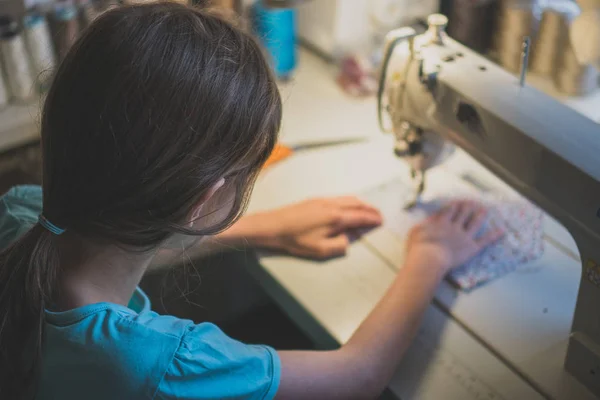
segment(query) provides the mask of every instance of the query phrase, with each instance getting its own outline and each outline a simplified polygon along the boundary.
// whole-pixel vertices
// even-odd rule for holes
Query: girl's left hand
[[[350,243],[349,234],[354,233],[358,230],[369,229],[379,226],[382,222],[382,217],[378,210],[354,197],[339,197],[333,198],[313,199],[272,211],[244,217],[224,234],[229,236],[234,235],[243,235],[250,245],[283,251],[296,256],[320,259],[344,255]]]

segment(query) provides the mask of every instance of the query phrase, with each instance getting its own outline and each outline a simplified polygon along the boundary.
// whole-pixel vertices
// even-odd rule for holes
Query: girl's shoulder
[[[47,313],[46,359],[60,375],[56,376],[45,370],[48,381],[54,388],[69,387],[60,383],[62,376],[71,382],[76,381],[86,382],[86,388],[81,388],[82,392],[91,385],[101,398],[111,398],[118,393],[147,393],[151,398],[164,399],[188,398],[203,399],[225,398],[240,399],[272,399],[278,387],[281,367],[277,353],[269,347],[244,344],[229,337],[213,323],[199,323],[149,311],[138,313],[124,306],[107,303],[99,303],[73,312],[59,313]],[[87,365],[88,369],[74,372],[83,375],[74,379],[71,373],[65,376],[62,371],[70,365]],[[107,376],[124,377],[122,382],[115,382],[114,388],[105,384]],[[78,350],[82,342],[86,345],[85,353]],[[83,358],[80,360],[70,359],[67,355]],[[88,364],[90,359],[96,360],[92,365]]]
[[[197,393],[203,393],[207,399],[218,398],[245,399],[273,399],[279,385],[281,370],[279,356],[275,350],[267,346],[245,344],[229,337],[212,323],[202,323],[200,324],[189,324],[181,337],[181,341],[171,363],[158,389],[159,398],[196,398]]]

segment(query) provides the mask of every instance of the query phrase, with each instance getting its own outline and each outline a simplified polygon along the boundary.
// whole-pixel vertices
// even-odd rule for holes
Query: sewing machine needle
[[[531,40],[529,36],[524,37],[522,45],[521,64],[520,77],[519,81],[520,87],[523,87],[525,83],[525,79],[528,65],[528,62],[531,44]]]
[[[420,200],[420,196],[419,194],[415,194],[415,195],[412,200],[411,200],[403,206],[406,211],[409,211],[414,208],[418,204]]]

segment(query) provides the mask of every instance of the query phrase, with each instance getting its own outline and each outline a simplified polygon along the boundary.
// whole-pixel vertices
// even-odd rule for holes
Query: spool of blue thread
[[[281,79],[285,79],[289,78],[295,69],[297,63],[296,40],[296,12],[293,8],[286,9],[268,8],[259,0],[253,7],[252,17],[254,30],[271,57],[274,71],[277,77]]]

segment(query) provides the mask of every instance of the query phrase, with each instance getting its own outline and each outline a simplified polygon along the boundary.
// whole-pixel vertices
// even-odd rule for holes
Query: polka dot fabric
[[[447,279],[462,289],[469,290],[520,268],[542,256],[544,251],[543,228],[543,215],[542,211],[527,201],[519,199],[489,198],[475,200],[481,202],[489,209],[486,222],[478,234],[480,236],[493,229],[500,227],[505,231],[505,237],[490,246],[466,264],[456,269],[449,274]],[[451,198],[437,201],[426,206],[428,215],[451,201],[465,198]]]
[[[542,256],[544,251],[543,228],[543,212],[528,202],[516,200],[494,200],[487,203],[490,210],[490,218],[499,221],[506,233],[502,239],[489,247],[469,262],[450,273],[449,279],[462,289],[471,289],[520,268]]]

